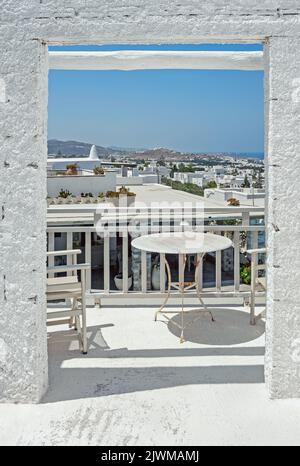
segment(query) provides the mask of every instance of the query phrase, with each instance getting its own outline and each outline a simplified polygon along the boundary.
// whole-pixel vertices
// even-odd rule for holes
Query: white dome
[[[91,148],[89,158],[91,160],[99,160],[99,159],[96,147],[94,144]]]

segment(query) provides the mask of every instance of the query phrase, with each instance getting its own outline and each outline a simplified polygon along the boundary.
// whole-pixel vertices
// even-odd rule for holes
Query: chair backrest
[[[78,249],[76,250],[52,251],[47,253],[48,257],[64,256],[71,257],[71,265],[67,265],[48,267],[47,270],[47,299],[58,299],[66,297],[74,297],[82,295],[86,289],[86,270],[90,269],[90,264],[77,264],[77,256],[82,251]],[[68,274],[65,276],[55,276],[55,274],[63,274],[61,273]],[[78,274],[79,270],[81,273],[81,277],[79,281]]]
[[[252,260],[251,267],[251,285],[252,291],[254,291],[256,286],[259,285],[265,290],[266,290],[266,281],[265,277],[259,277],[259,271],[267,270],[266,269],[266,264],[259,264],[258,259],[260,254],[266,254],[266,248],[256,248],[258,249],[254,249],[246,251],[247,253],[251,255]]]
[[[77,290],[80,288],[80,283],[77,275],[75,276],[58,277],[52,278],[48,278],[47,281],[47,293],[59,292]]]

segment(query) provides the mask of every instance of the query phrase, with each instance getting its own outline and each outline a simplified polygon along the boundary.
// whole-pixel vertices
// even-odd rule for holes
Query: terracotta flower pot
[[[66,174],[69,176],[76,176],[78,174],[77,169],[78,168],[73,167],[75,168],[71,167],[73,168],[68,168]]]

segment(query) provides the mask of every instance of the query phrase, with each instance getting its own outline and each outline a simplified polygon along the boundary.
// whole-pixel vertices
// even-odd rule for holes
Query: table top
[[[133,247],[140,250],[153,253],[172,254],[191,254],[215,252],[232,247],[232,241],[225,237],[214,234],[194,232],[177,232],[173,233],[161,233],[143,236],[135,239],[132,243]]]

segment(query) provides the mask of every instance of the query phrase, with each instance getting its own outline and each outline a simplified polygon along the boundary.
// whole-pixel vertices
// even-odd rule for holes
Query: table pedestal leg
[[[181,330],[180,343],[184,343],[185,342],[184,333],[185,326],[184,325],[184,303],[185,283],[185,271],[187,260],[187,256],[185,255],[180,255],[179,258],[180,263],[179,270],[179,284],[181,295]]]
[[[157,321],[159,314],[162,314],[168,321],[172,320],[165,314],[174,314],[174,312],[163,311],[167,304],[170,298],[172,286],[177,288],[180,292],[181,296],[181,325],[175,322],[171,322],[181,330],[180,343],[185,343],[184,330],[195,322],[200,318],[202,314],[209,314],[211,318],[212,322],[216,322],[212,313],[207,307],[203,301],[199,285],[199,276],[200,268],[204,254],[198,262],[196,266],[195,275],[195,282],[189,285],[187,289],[190,290],[195,287],[197,296],[202,307],[203,308],[196,311],[200,315],[192,320],[188,324],[184,325],[184,313],[189,311],[184,311],[184,297],[186,289],[185,285],[184,276],[186,264],[187,255],[181,255],[180,260],[182,261],[180,269],[180,275],[178,284],[172,284],[171,272],[169,264],[165,257],[165,266],[167,270],[168,282],[168,286],[167,295],[164,302],[160,308],[155,314],[155,321]]]
[[[167,272],[168,282],[168,286],[167,295],[165,299],[165,300],[160,308],[155,314],[155,321],[157,321],[158,316],[163,310],[166,306],[169,300],[171,292],[172,283],[171,272],[169,264],[166,258],[165,259],[165,265]]]
[[[203,301],[202,296],[201,298],[201,293],[200,289],[199,280],[200,266],[201,266],[204,255],[202,255],[200,260],[197,263],[195,273],[195,283],[197,295],[198,298],[202,307],[203,307],[203,310],[200,311],[200,310],[197,312],[208,313],[211,317],[212,322],[216,322],[212,313],[207,307]]]

